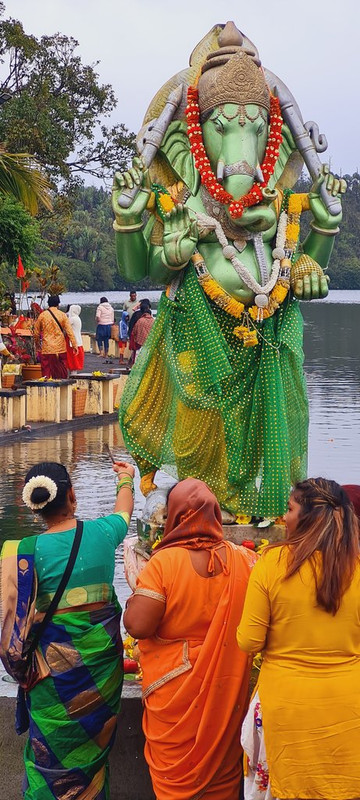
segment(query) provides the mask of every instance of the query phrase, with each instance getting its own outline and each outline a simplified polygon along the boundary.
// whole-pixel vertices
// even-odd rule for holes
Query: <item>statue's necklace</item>
[[[263,198],[262,190],[266,187],[270,178],[274,171],[282,138],[281,130],[283,123],[279,99],[270,94],[270,131],[263,161],[261,165],[261,169],[265,180],[261,183],[255,183],[248,193],[237,200],[229,193],[224,188],[217,180],[213,172],[205,149],[200,122],[200,111],[198,97],[198,90],[190,85],[187,96],[188,103],[185,111],[187,119],[187,129],[191,151],[194,157],[195,166],[200,175],[202,184],[206,187],[211,196],[220,203],[229,206],[229,213],[234,219],[242,216],[245,208],[258,204]]]

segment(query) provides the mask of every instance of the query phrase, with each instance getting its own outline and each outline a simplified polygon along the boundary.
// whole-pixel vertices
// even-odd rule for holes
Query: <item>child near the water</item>
[[[124,363],[124,353],[128,340],[128,335],[129,313],[125,309],[122,313],[121,318],[119,324],[119,362],[120,364]]]

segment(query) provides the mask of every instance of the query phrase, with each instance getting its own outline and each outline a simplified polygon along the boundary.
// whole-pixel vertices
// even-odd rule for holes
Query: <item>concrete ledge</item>
[[[142,705],[140,697],[127,697],[127,687],[125,683],[116,739],[110,758],[110,800],[155,800],[147,767],[143,754],[144,739],[141,727]],[[23,751],[27,735],[17,736],[14,725],[15,711],[15,698],[0,697],[0,764],[1,786],[0,794],[1,800],[19,800],[22,795],[21,789],[24,771],[23,762]]]
[[[272,525],[262,528],[257,527],[250,524],[246,525],[231,524],[227,525],[223,525],[224,538],[240,546],[244,540],[252,540],[256,545],[260,544],[261,539],[267,539],[270,543],[280,541],[285,538],[285,527],[281,525]]]
[[[70,421],[58,423],[36,423],[21,430],[15,431],[0,432],[0,445],[7,445],[16,441],[38,439],[60,434],[72,430],[79,430],[89,428],[98,427],[110,424],[117,420],[118,416],[118,411],[103,416],[95,415],[88,415],[74,418]]]
[[[26,405],[26,389],[0,389],[0,432],[7,432],[20,428],[25,425]]]
[[[79,373],[76,377],[76,385],[80,388],[87,388],[88,392],[85,409],[85,414],[94,413],[100,416],[104,414],[113,413],[115,402],[118,392],[119,382],[119,376],[115,373],[105,373],[101,375],[88,374],[84,373]]]
[[[27,388],[27,400],[26,417],[28,422],[54,422],[58,423],[61,421],[72,420],[72,386],[74,383],[74,379],[63,379],[65,380],[37,381],[27,381],[22,384]]]

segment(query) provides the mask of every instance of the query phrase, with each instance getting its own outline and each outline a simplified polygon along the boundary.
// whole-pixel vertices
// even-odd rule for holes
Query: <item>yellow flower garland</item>
[[[295,250],[300,234],[300,218],[302,211],[309,209],[309,202],[308,195],[303,193],[299,194],[292,193],[288,199],[288,222],[286,230],[286,234],[285,249],[290,250]]]
[[[209,298],[215,302],[229,314],[236,318],[241,318],[245,310],[244,304],[236,300],[230,295],[218,284],[216,280],[208,274],[201,276],[198,275],[198,279],[203,289]],[[198,253],[194,253],[191,259],[194,265],[203,261],[202,256]]]

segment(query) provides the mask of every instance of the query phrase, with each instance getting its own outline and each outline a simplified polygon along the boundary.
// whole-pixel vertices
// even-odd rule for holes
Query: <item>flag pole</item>
[[[22,312],[22,280],[23,280],[25,276],[25,272],[23,264],[21,258],[20,254],[18,254],[18,265],[16,275],[19,280],[19,309],[20,315]]]

